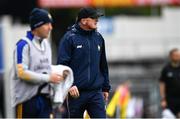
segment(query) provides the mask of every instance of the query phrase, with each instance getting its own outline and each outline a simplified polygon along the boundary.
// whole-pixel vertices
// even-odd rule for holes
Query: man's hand
[[[164,110],[167,106],[167,103],[165,99],[164,98],[161,102],[161,106]]]
[[[78,98],[79,96],[79,92],[77,86],[72,86],[69,90],[70,95],[74,98]]]
[[[52,73],[50,76],[50,82],[56,84],[57,84],[64,80],[63,76],[56,73]]]
[[[103,92],[104,100],[107,101],[108,101],[109,93],[110,92]]]

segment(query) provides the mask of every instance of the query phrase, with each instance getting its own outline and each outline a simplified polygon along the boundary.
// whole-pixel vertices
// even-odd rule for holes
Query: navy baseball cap
[[[29,18],[30,25],[31,29],[32,30],[36,28],[41,26],[42,25],[46,23],[52,23],[53,21],[51,15],[48,13],[49,12],[43,9],[38,8],[34,8],[31,12]]]
[[[77,21],[79,21],[83,18],[98,18],[102,16],[104,16],[104,14],[100,12],[96,9],[91,7],[84,7],[86,8],[81,8],[79,12],[78,11]]]

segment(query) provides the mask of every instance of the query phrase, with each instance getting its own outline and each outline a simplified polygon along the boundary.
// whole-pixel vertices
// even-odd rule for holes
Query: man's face
[[[84,19],[85,21],[84,20],[85,24],[84,25],[90,30],[97,29],[97,26],[98,18],[86,18]]]
[[[176,62],[180,62],[180,51],[175,51],[171,54],[170,59],[171,57],[171,61]]]
[[[35,31],[39,37],[45,39],[43,38],[48,38],[52,29],[52,24],[51,23],[47,23],[35,29]]]

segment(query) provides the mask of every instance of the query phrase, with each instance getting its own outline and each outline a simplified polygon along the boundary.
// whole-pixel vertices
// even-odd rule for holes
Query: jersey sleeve
[[[159,80],[159,81],[164,82],[165,82],[166,78],[166,68],[163,68],[160,75]]]

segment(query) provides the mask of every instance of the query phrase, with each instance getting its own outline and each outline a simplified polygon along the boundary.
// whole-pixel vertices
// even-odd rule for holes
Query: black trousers
[[[170,98],[172,99],[167,99],[167,103],[168,107],[173,113],[173,114],[177,116],[177,115],[180,111],[180,99],[176,99]]]

